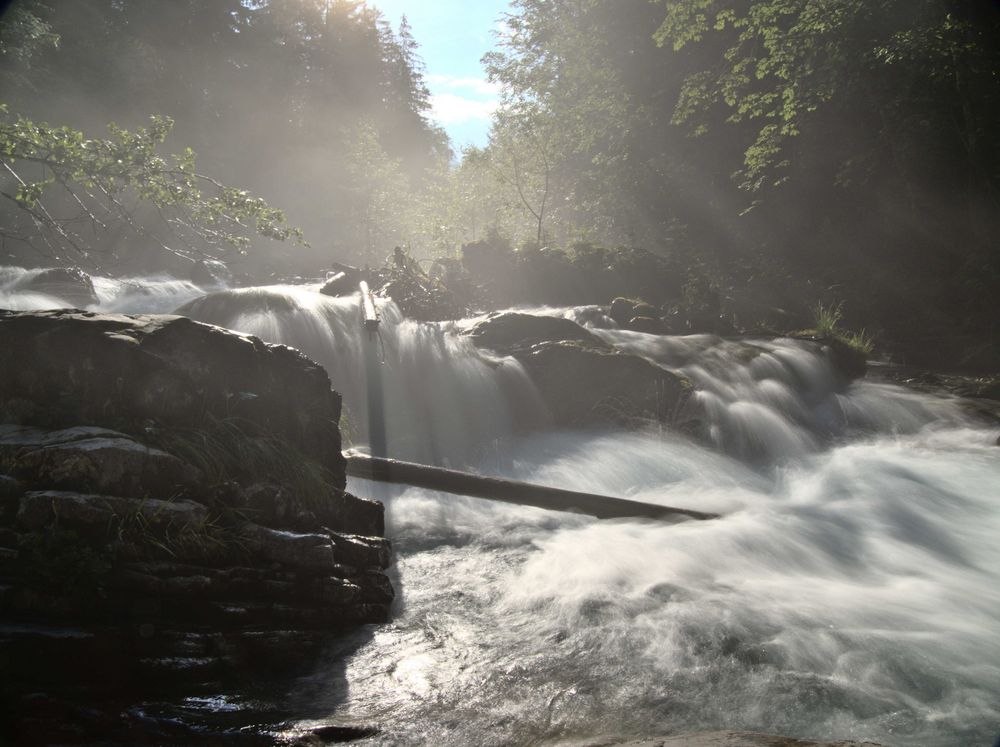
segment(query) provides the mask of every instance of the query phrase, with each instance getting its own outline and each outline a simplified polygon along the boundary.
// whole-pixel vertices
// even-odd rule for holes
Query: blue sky
[[[486,145],[490,115],[497,102],[497,91],[487,81],[479,59],[495,45],[494,31],[498,28],[501,14],[510,10],[507,0],[369,0],[369,4],[379,8],[395,30],[405,13],[426,66],[425,77],[432,96],[432,118],[446,130],[456,151],[466,144]]]

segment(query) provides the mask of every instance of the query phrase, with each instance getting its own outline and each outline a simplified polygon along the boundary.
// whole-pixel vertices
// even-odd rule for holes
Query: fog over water
[[[712,336],[662,337],[605,328],[594,308],[535,310],[581,320],[606,341],[690,377],[704,422],[700,440],[657,430],[568,432],[551,429],[525,371],[513,360],[484,356],[457,333],[469,323],[422,324],[404,320],[391,302],[383,302],[381,340],[367,341],[358,321],[357,300],[322,297],[313,286],[279,286],[204,293],[185,282],[161,279],[99,282],[100,310],[159,311],[182,306],[192,317],[295,346],[325,365],[345,401],[356,446],[366,440],[366,346],[373,344],[386,402],[389,454],[552,485],[723,514],[708,522],[606,521],[352,480],[351,490],[386,501],[398,598],[392,622],[358,636],[302,683],[291,698],[320,721],[376,723],[384,730],[370,744],[529,744],[599,735],[637,736],[717,729],[751,729],[812,738],[871,739],[891,745],[989,744],[1000,729],[1000,469],[999,428],[974,420],[958,399],[862,380],[843,389],[826,359],[808,344],[790,339],[727,341]],[[33,309],[60,304],[17,289],[17,270],[0,273],[1,304]]]

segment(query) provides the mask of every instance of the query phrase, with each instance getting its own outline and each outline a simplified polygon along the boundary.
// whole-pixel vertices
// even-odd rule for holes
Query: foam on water
[[[88,310],[129,313],[169,313],[184,303],[202,295],[206,292],[190,281],[181,280],[165,275],[159,276],[124,278],[108,278],[95,275],[91,277],[99,303],[88,306]],[[72,307],[74,303],[56,296],[39,293],[23,286],[44,270],[5,266],[0,268],[0,308],[15,310],[31,311]]]
[[[542,435],[515,445],[508,474],[518,478],[723,512],[720,520],[666,525],[643,522],[603,522],[410,490],[393,492],[358,482],[354,488],[387,496],[401,595],[395,619],[349,658],[346,692],[333,687],[322,695],[338,716],[368,719],[388,726],[376,744],[523,744],[604,734],[636,736],[716,729],[750,729],[809,737],[875,739],[890,745],[990,744],[1000,725],[1000,573],[997,432],[966,428],[903,436],[884,436],[834,447],[765,474],[691,444],[642,434]],[[318,678],[307,692],[324,691]]]

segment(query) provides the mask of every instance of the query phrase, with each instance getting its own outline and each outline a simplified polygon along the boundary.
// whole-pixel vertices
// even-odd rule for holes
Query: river
[[[390,301],[382,303],[382,337],[370,341],[359,328],[356,299],[329,299],[307,285],[224,291],[206,296],[188,283],[163,279],[100,282],[100,310],[161,312],[181,306],[193,317],[298,347],[325,366],[346,401],[348,435],[363,449],[367,431],[367,382],[381,381],[390,455],[562,487],[718,513],[722,518],[704,522],[606,521],[352,480],[352,491],[385,500],[398,597],[392,621],[347,640],[287,697],[323,721],[378,724],[382,731],[370,744],[494,745],[535,744],[607,735],[634,737],[722,729],[756,730],[810,738],[871,739],[890,745],[988,745],[1000,730],[1000,427],[975,419],[959,399],[862,379],[842,390],[828,364],[807,344],[793,340],[724,341],[711,336],[659,337],[609,328],[595,308],[533,310],[579,320],[608,342],[690,378],[706,419],[700,440],[662,431],[560,431],[551,427],[530,381],[516,361],[482,355],[459,333],[473,322],[425,324],[404,320]],[[40,309],[53,301],[17,291],[16,271],[0,275],[0,305]]]

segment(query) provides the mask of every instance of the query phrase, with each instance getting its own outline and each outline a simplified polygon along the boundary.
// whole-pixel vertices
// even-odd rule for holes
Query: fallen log
[[[364,327],[367,332],[371,335],[378,331],[380,321],[377,312],[373,296],[366,281],[360,281],[359,287],[361,298],[361,305]]]
[[[403,484],[434,490],[559,511],[582,513],[603,519],[618,518],[641,518],[664,519],[680,516],[701,520],[719,518],[716,514],[652,504],[631,500],[537,485],[500,478],[472,474],[449,469],[378,457],[350,450],[345,452],[348,475],[376,481]]]

